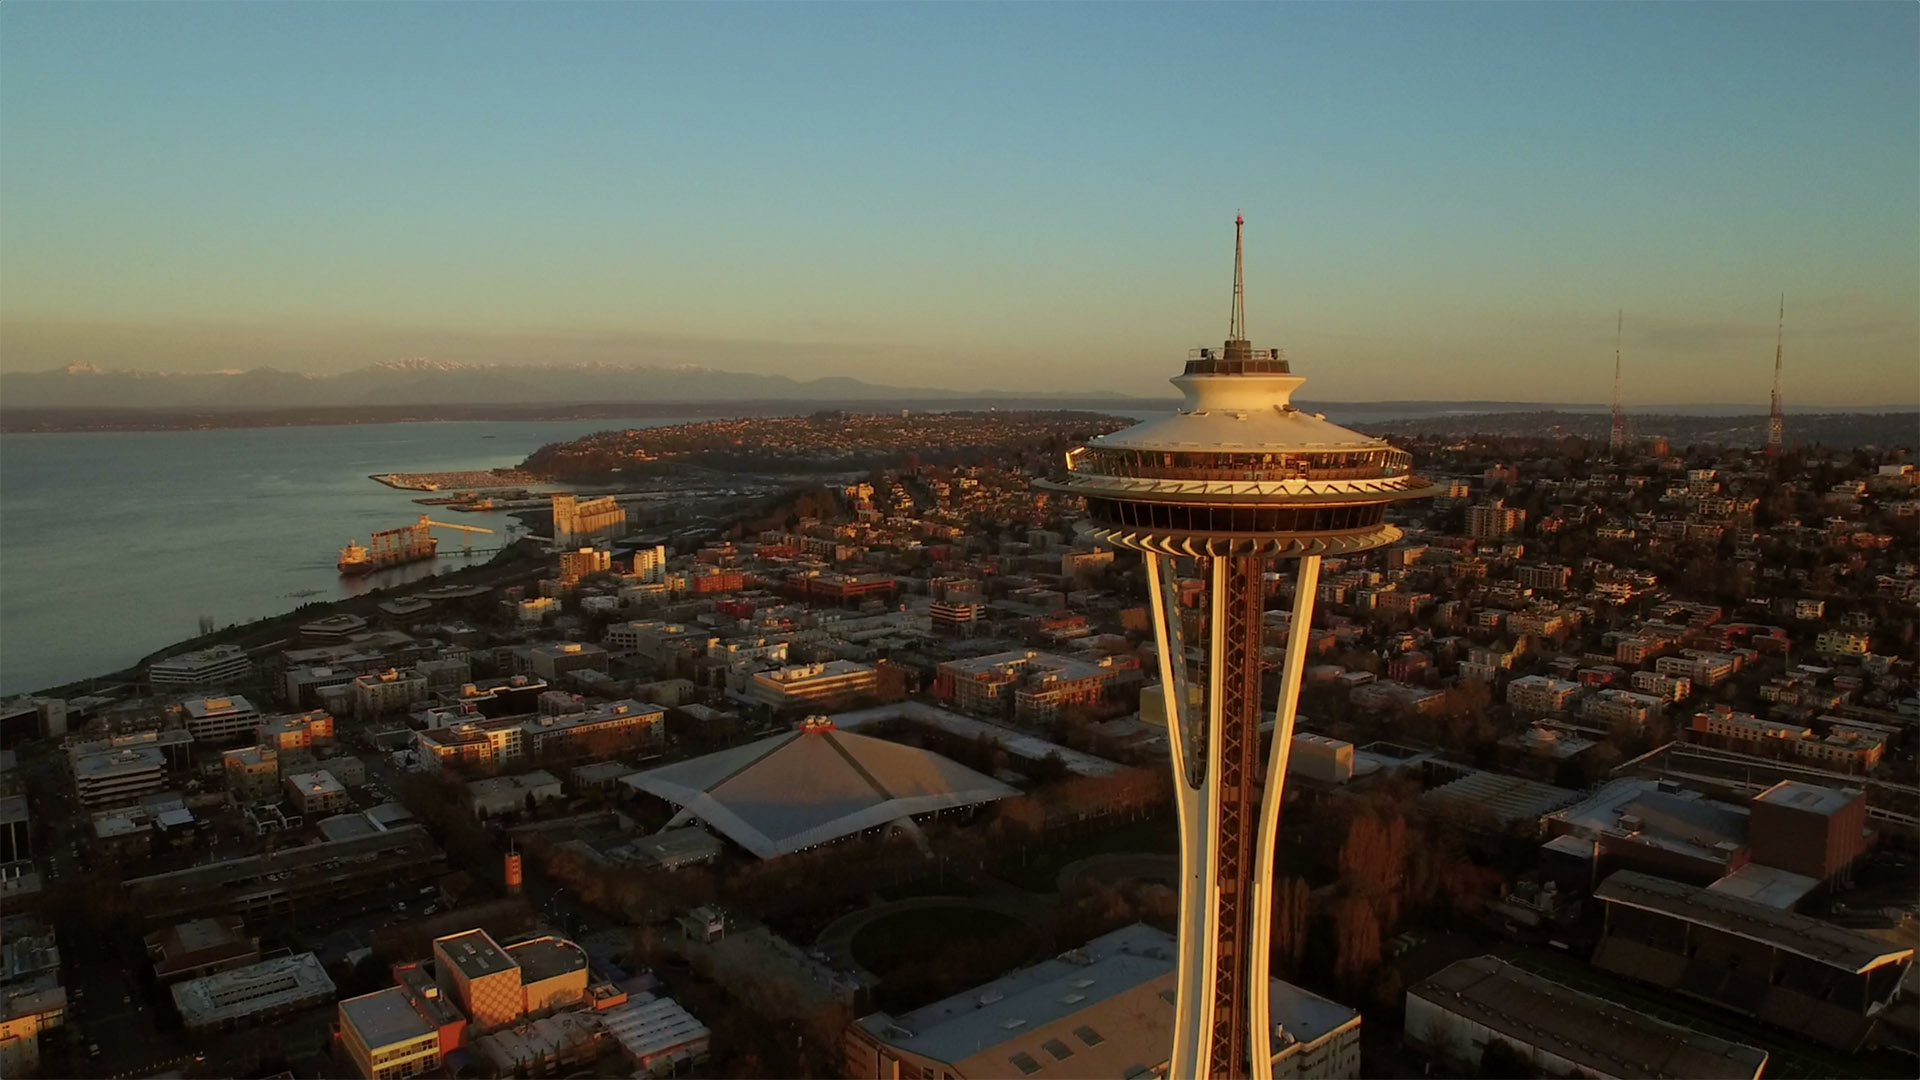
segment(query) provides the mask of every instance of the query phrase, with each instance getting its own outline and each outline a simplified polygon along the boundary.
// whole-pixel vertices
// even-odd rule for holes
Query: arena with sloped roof
[[[771,858],[824,844],[879,826],[937,812],[974,806],[1017,794],[1010,786],[929,751],[835,729],[830,722],[814,719],[788,732],[687,761],[629,775],[620,782],[681,808],[672,825],[696,818],[757,856]]]

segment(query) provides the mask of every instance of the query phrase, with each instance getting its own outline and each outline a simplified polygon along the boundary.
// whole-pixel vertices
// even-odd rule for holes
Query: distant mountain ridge
[[[0,404],[7,408],[184,408],[239,409],[284,406],[554,404],[605,401],[677,401],[788,400],[811,403],[875,400],[963,401],[986,398],[1087,397],[1080,393],[965,391],[890,386],[837,375],[804,381],[785,376],[723,371],[689,365],[658,367],[593,362],[547,365],[478,364],[412,358],[383,361],[335,375],[317,375],[267,368],[221,372],[163,372],[101,369],[84,363],[41,372],[0,373]]]
[[[1104,401],[1146,409],[1169,407],[1173,395],[1137,396],[1092,388],[1076,391],[995,390],[963,391],[879,384],[841,375],[802,380],[784,376],[725,371],[695,365],[649,366],[592,361],[551,365],[479,364],[414,357],[381,361],[331,376],[262,367],[243,371],[175,372],[104,369],[82,363],[45,371],[0,373],[0,409],[110,409],[237,410],[415,406],[527,406],[653,403],[793,402],[797,411],[826,405],[981,403],[1072,401]],[[1601,413],[1604,403],[1477,400],[1392,400],[1353,402],[1302,398],[1302,407],[1330,412],[1403,415],[1550,411]],[[1757,403],[1637,404],[1628,412],[1716,416],[1748,415],[1765,406]],[[1908,405],[1788,405],[1788,414],[1907,411]]]

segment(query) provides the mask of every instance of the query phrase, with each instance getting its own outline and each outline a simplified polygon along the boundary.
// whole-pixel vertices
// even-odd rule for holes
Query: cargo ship
[[[351,541],[341,551],[337,568],[342,575],[356,576],[392,567],[435,558],[438,541],[430,533],[428,516],[422,515],[416,523],[408,526],[373,533],[367,546]]]

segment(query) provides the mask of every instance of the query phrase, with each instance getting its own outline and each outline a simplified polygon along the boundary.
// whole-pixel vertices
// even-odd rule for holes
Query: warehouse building
[[[1457,961],[1410,989],[1406,994],[1405,1032],[1409,1041],[1458,1066],[1477,1069],[1489,1042],[1503,1043],[1529,1064],[1532,1075],[1614,1078],[1668,1077],[1713,1080],[1760,1077],[1769,1057],[1764,1051],[1689,1031],[1525,972],[1491,955]]]
[[[1700,889],[1633,871],[1619,871],[1603,882],[1593,895],[1605,904],[1604,932],[1592,958],[1597,967],[1705,1000],[1768,1022],[1844,1051],[1857,1052],[1911,967],[1916,950],[1724,891]]]

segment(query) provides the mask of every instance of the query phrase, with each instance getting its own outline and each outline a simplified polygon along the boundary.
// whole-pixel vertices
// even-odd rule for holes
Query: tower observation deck
[[[1400,449],[1295,408],[1290,397],[1304,382],[1279,349],[1254,349],[1244,333],[1241,221],[1237,216],[1233,309],[1229,337],[1220,349],[1196,349],[1173,382],[1185,398],[1177,412],[1096,439],[1067,453],[1065,471],[1038,486],[1085,500],[1084,535],[1143,554],[1148,577],[1181,831],[1181,904],[1175,1030],[1169,1076],[1271,1079],[1274,1037],[1269,1000],[1271,893],[1280,808],[1321,557],[1354,553],[1391,544],[1403,534],[1384,519],[1390,503],[1437,494]],[[1292,619],[1280,678],[1271,750],[1261,762],[1263,575],[1271,559],[1297,560]],[[1209,581],[1203,664],[1190,666],[1177,583],[1184,570]],[[1201,706],[1189,706],[1188,686],[1205,687]]]

